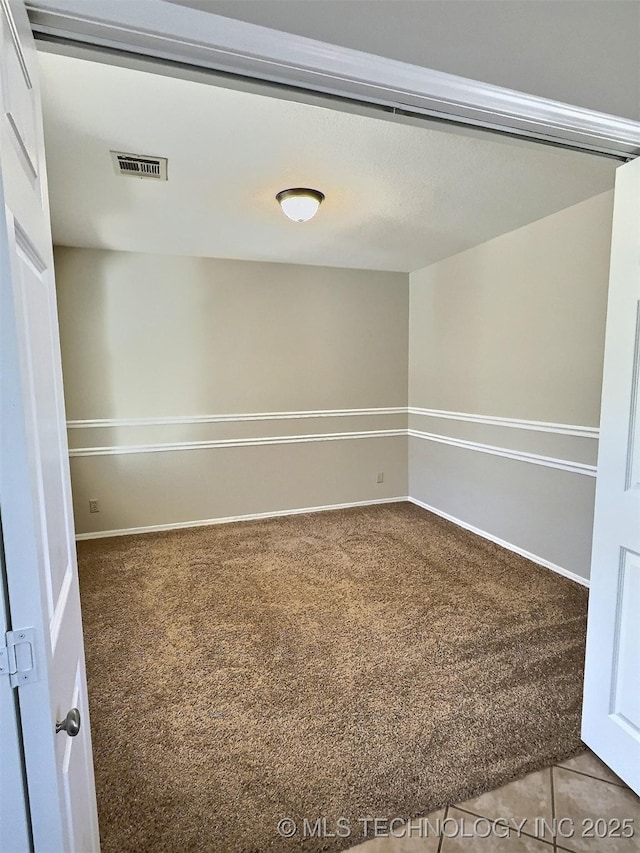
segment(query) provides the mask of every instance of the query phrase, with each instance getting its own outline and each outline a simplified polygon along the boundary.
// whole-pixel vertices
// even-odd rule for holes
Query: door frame
[[[116,3],[110,0],[26,0],[32,28],[39,45],[82,45],[107,51],[115,59],[116,55],[152,58],[174,66],[217,73],[227,79],[258,81],[280,87],[279,98],[285,90],[313,93],[383,109],[388,116],[420,117],[497,131],[552,144],[600,153],[626,160],[640,155],[640,122],[359,51],[158,0],[132,0]]]
[[[355,111],[370,110],[390,120],[451,122],[468,131],[488,130],[534,141],[607,155],[625,161],[640,156],[640,122],[353,50],[156,0],[130,0],[126,3],[98,0],[26,0],[32,28],[40,50],[95,59],[109,64],[143,68],[174,76],[189,76],[232,87],[260,86],[263,94],[308,101],[332,99],[334,107]]]

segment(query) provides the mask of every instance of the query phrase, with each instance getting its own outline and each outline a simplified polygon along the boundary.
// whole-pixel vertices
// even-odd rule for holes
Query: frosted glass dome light
[[[317,190],[306,188],[291,188],[280,192],[276,195],[276,199],[287,217],[296,222],[302,222],[310,220],[316,214],[321,203],[325,198],[324,194]]]

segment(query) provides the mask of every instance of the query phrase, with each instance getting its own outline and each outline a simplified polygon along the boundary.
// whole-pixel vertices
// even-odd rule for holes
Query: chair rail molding
[[[249,438],[224,439],[195,442],[188,441],[139,445],[126,445],[76,448],[68,450],[70,458],[93,456],[101,456],[197,450],[218,448],[241,447],[281,444],[292,444],[324,441],[347,440],[406,436],[406,429],[355,431],[351,432],[259,437]]]
[[[401,114],[435,118],[495,130],[575,148],[607,154],[624,160],[640,155],[640,122],[618,117],[355,50],[176,5],[162,0],[129,0],[117,3],[107,0],[27,0],[32,29],[38,39],[119,52],[205,70],[354,101]]]
[[[477,451],[514,460],[585,475],[593,477],[597,477],[597,466],[551,457],[489,445],[477,442],[459,439],[444,435],[425,432],[409,428],[408,435],[412,437],[452,446],[468,450]]]
[[[423,408],[409,407],[408,414],[414,415],[453,420],[540,432],[544,432],[579,437],[597,439],[599,435],[599,428],[577,425],[539,421],[497,416],[492,416]]]
[[[594,477],[598,473],[595,465],[475,441],[413,428],[404,425],[380,429],[348,429],[338,432],[303,432],[287,435],[259,435],[198,440],[157,441],[140,443],[72,447],[69,451],[70,458],[97,456],[107,456],[253,446],[394,437],[412,437],[529,463]],[[375,408],[320,410],[127,418],[114,418],[71,420],[66,423],[69,430],[109,429],[204,424],[309,420],[331,418],[348,418],[413,415],[454,420],[597,440],[598,428],[590,427],[409,407],[381,407]]]
[[[150,426],[177,425],[212,423],[322,418],[331,417],[350,417],[407,414],[407,407],[382,407],[372,408],[298,411],[199,415],[129,418],[114,418],[75,420],[67,420],[67,429],[75,429]]]
[[[597,439],[599,435],[599,428],[587,426],[521,419],[508,417],[474,414],[453,411],[422,408],[411,407],[380,407],[345,409],[304,410],[297,411],[244,413],[232,413],[174,416],[111,418],[79,419],[71,419],[67,421],[67,429],[83,429],[177,425],[255,421],[286,420],[340,417],[363,417],[407,414],[441,419],[449,419],[495,426]]]

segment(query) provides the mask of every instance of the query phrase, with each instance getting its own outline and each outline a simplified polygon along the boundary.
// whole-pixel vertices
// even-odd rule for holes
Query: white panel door
[[[36,853],[94,853],[99,847],[81,620],[68,461],[59,341],[36,51],[23,2],[0,0],[0,256],[2,369],[1,373],[0,504],[11,629],[32,629],[36,668],[17,676],[17,686],[33,842]],[[56,731],[56,724],[73,708],[79,708],[81,723],[77,737]],[[24,668],[30,667],[29,646],[22,642],[17,652]],[[3,837],[2,850],[22,853],[22,847]]]
[[[618,168],[616,177],[600,437],[588,623],[582,738],[631,788],[640,794],[640,397],[638,385],[640,376],[640,162],[640,158]]]

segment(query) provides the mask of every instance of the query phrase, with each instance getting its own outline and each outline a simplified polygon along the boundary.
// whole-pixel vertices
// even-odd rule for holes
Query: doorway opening
[[[102,834],[106,849],[153,839],[150,850],[187,831],[175,818],[187,812],[194,842],[222,850],[237,826],[239,846],[262,848],[282,817],[314,826],[332,791],[331,815],[413,818],[569,757],[579,746],[579,706],[595,470],[615,160],[472,131],[415,125],[54,54],[42,54],[45,126],[75,513],[79,550],[92,702],[98,787],[115,811]],[[285,220],[274,198],[290,186],[312,186],[326,196],[316,219],[302,225]],[[133,180],[113,173],[112,150],[167,158],[167,183]],[[238,774],[213,782],[209,766],[226,752]],[[438,674],[436,706],[417,701],[429,672]],[[204,781],[201,800],[180,779],[180,766]],[[149,825],[125,820],[133,802],[154,815]],[[470,720],[451,743],[452,720],[466,704]],[[114,780],[122,785],[125,755],[130,795],[116,802]],[[116,729],[111,724],[113,700],[125,700]],[[473,712],[485,701],[493,729]],[[160,654],[165,662],[156,687],[153,675]],[[509,762],[496,746],[509,739]],[[336,849],[354,844],[336,833]],[[173,680],[188,690],[166,694]],[[176,792],[189,791],[190,811]],[[115,588],[130,608],[112,601]],[[450,651],[443,640],[461,633]]]

